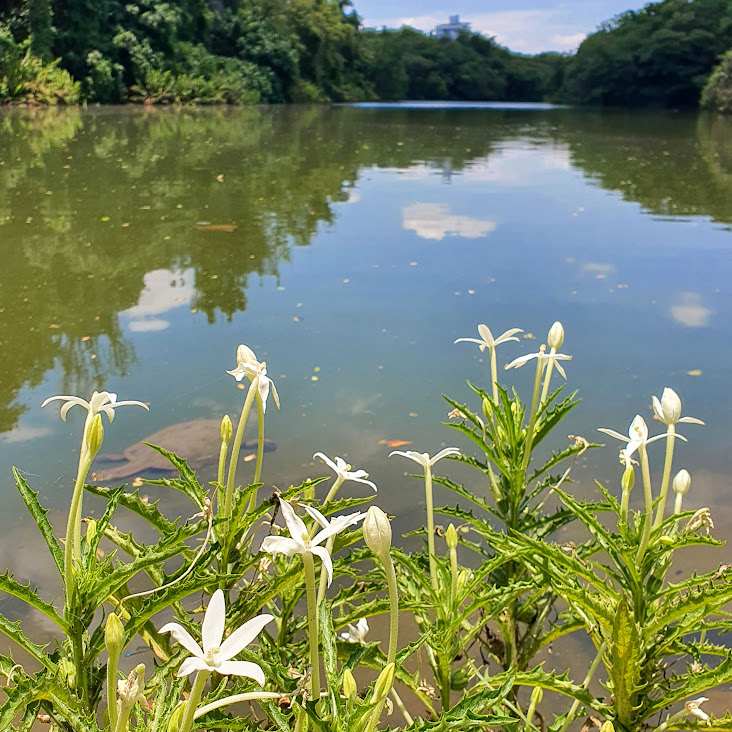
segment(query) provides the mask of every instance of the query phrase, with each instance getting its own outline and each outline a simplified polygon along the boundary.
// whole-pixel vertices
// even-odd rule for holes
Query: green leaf
[[[40,504],[38,500],[38,493],[31,490],[26,481],[17,468],[13,467],[13,474],[15,478],[16,485],[26,506],[39,529],[46,543],[60,575],[63,579],[64,573],[64,558],[63,553],[58,542],[54,536],[52,527],[46,516],[50,509],[44,509]]]
[[[4,574],[0,575],[0,591],[3,591],[20,599],[43,614],[54,622],[66,633],[68,633],[68,624],[56,611],[52,605],[42,600],[39,596],[36,589],[31,589],[30,584],[24,585],[16,581],[7,570]]]
[[[158,507],[160,500],[153,503],[149,503],[141,498],[137,488],[133,493],[121,493],[118,499],[119,504],[146,520],[163,535],[175,530],[179,519],[173,522],[167,520]],[[85,490],[94,495],[110,500],[117,490],[95,485],[85,485]]]
[[[5,635],[16,643],[34,658],[42,665],[49,669],[55,669],[55,664],[45,652],[46,646],[41,646],[33,643],[22,633],[20,621],[10,622],[0,613],[0,632]]]
[[[187,460],[180,457],[173,452],[167,450],[162,447],[143,442],[144,444],[157,452],[167,459],[178,472],[181,477],[177,479],[145,480],[145,483],[153,485],[165,485],[181,492],[190,498],[195,504],[199,510],[203,510],[204,500],[207,493],[198,481],[195,471],[189,466]]]
[[[614,695],[617,718],[624,729],[634,728],[636,701],[643,692],[645,685],[640,682],[640,673],[642,658],[642,649],[639,632],[635,619],[626,602],[622,601],[618,605],[615,616],[609,650],[611,668],[609,669],[611,686]]]

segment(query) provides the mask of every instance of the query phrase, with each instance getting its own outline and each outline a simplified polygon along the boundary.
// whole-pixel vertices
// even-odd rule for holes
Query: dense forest
[[[481,35],[464,33],[455,40],[430,36],[409,28],[378,31],[365,29],[349,0],[135,0],[0,0],[0,101],[36,103],[143,103],[216,104],[342,102],[410,99],[459,100],[555,101],[589,105],[676,107],[697,106],[703,92],[704,105],[725,109],[732,84],[732,61],[722,56],[732,48],[732,0],[665,0],[618,16],[587,37],[574,55],[548,53],[532,56],[516,54]]]

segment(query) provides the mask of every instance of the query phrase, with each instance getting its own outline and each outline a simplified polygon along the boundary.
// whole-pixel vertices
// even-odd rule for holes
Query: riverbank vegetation
[[[5,678],[0,728],[30,731],[38,720],[61,732],[190,732],[194,730],[373,732],[379,727],[415,731],[504,729],[510,732],[565,732],[571,724],[620,732],[702,729],[729,732],[732,717],[702,694],[732,680],[732,652],[719,639],[731,626],[725,607],[732,599],[732,568],[725,563],[683,578],[673,561],[676,553],[695,547],[717,548],[710,508],[695,506],[690,473],[672,466],[679,447],[704,422],[682,414],[681,398],[669,387],[652,400],[657,430],[637,414],[627,430],[599,429],[620,447],[621,474],[616,486],[598,486],[594,500],[581,501],[570,493],[574,465],[599,446],[582,437],[558,438],[560,423],[580,402],[562,385],[572,356],[563,352],[564,328],[557,321],[538,350],[511,360],[504,369],[534,368],[533,386],[524,400],[499,382],[497,351],[519,341],[517,327],[496,336],[482,323],[477,336],[457,338],[455,349],[479,348],[486,360],[486,387],[468,384],[467,400],[447,398],[448,428],[461,447],[447,447],[434,454],[395,450],[390,457],[416,464],[414,489],[424,494],[426,524],[410,534],[424,540],[422,551],[405,552],[393,535],[389,517],[377,507],[379,489],[366,472],[318,451],[314,456],[331,475],[264,492],[265,410],[281,407],[275,385],[253,351],[240,344],[230,376],[247,386],[239,419],[221,418],[217,479],[204,485],[183,457],[150,445],[168,460],[176,477],[144,481],[162,496],[153,504],[138,490],[85,483],[117,409],[149,406],[102,390],[87,400],[74,396],[50,396],[42,406],[61,405],[60,418],[86,412],[63,542],[23,471],[15,470],[16,487],[38,528],[64,591],[55,601],[44,588],[21,584],[7,571],[0,578],[0,590],[53,623],[55,643],[43,647],[25,634],[23,625],[0,614],[0,629],[16,650],[0,656],[0,671]],[[244,482],[237,478],[245,429],[251,413],[257,426],[257,452]],[[566,670],[551,662],[551,650],[569,643],[586,647]],[[190,503],[189,519],[167,516],[165,496],[176,493]],[[107,506],[96,519],[84,515],[85,494],[101,497]],[[449,490],[457,502],[435,507],[433,484]],[[365,494],[345,499],[337,494],[345,481],[359,483]],[[470,487],[444,475],[456,467],[470,477]],[[389,620],[377,634],[368,623],[380,615]],[[643,498],[631,497],[638,471]],[[141,655],[131,661],[128,649],[142,645]]]
[[[594,105],[676,107],[693,107],[720,57],[732,46],[732,6],[725,0],[663,0],[613,18],[585,39],[574,56],[552,53],[528,56],[511,52],[485,36],[463,33],[455,40],[430,36],[409,28],[379,31],[362,28],[359,16],[349,2],[304,0],[182,0],[177,3],[68,0],[0,0],[0,101],[43,104],[87,102],[93,103],[202,104],[290,103],[412,100],[503,101],[552,101]]]

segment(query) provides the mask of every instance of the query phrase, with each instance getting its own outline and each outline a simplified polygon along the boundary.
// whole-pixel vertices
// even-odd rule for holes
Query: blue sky
[[[498,0],[490,3],[485,0],[352,0],[356,10],[368,27],[399,27],[405,24],[424,30],[430,30],[439,23],[447,22],[448,15],[460,14],[462,20],[470,22],[472,29],[496,38],[497,42],[517,52],[536,53],[543,51],[573,51],[587,34],[592,32],[603,22],[626,10],[640,8],[646,3],[636,0],[516,0]]]

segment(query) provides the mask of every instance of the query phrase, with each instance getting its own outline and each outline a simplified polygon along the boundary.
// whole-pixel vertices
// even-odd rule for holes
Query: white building
[[[470,23],[466,22],[460,22],[460,15],[449,16],[449,22],[444,24],[437,25],[434,31],[434,35],[439,38],[447,37],[453,40],[456,40],[460,32],[470,32]]]

